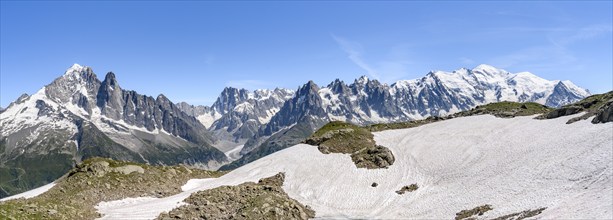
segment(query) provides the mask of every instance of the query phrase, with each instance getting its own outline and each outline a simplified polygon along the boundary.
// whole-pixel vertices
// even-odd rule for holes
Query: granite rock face
[[[227,161],[227,157],[221,151],[211,146],[215,141],[205,127],[194,117],[184,112],[176,105],[163,95],[154,98],[121,88],[114,73],[109,72],[101,82],[90,68],[75,64],[59,77],[32,96],[24,95],[14,102],[0,114],[0,180],[10,180],[19,177],[16,181],[0,182],[0,198],[33,188],[55,180],[77,163],[85,159],[98,156],[144,163],[169,165],[182,163],[207,168],[216,168]]]
[[[598,112],[595,117],[592,121],[592,123],[600,123],[613,122],[613,99],[611,100],[610,100],[605,104],[601,107],[599,108]]]

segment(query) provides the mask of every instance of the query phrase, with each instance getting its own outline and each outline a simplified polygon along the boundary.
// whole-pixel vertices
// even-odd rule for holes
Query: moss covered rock
[[[458,220],[472,218],[474,217],[483,215],[484,213],[493,209],[491,206],[491,205],[486,204],[486,205],[479,206],[472,209],[464,210],[461,211],[457,213],[456,214],[455,220]]]
[[[377,168],[386,168],[392,165],[395,160],[394,156],[388,148],[376,144],[373,138],[373,134],[366,129],[355,125],[339,121],[335,121],[325,125],[304,141],[304,143],[317,146],[319,151],[325,154],[336,153],[350,154],[352,160],[358,168],[376,169]]]
[[[578,102],[563,106],[557,109],[552,110],[536,118],[543,119],[551,119],[560,117],[564,116],[573,115],[578,113],[585,112],[583,115],[569,119],[567,122],[569,124],[578,121],[587,119],[593,116],[597,116],[591,122],[595,124],[598,123],[604,123],[613,121],[613,91],[607,93],[594,95],[588,97]]]
[[[411,184],[407,186],[403,186],[400,190],[396,191],[397,194],[401,195],[407,192],[411,192],[415,191],[419,188],[417,184]]]
[[[274,176],[262,179],[257,183],[249,182],[234,186],[223,186],[194,193],[184,201],[189,204],[177,208],[166,213],[161,214],[158,219],[249,219],[306,219],[315,217],[315,212],[310,207],[302,205],[297,201],[291,198],[283,191],[282,186],[285,178],[284,173],[279,173]]]

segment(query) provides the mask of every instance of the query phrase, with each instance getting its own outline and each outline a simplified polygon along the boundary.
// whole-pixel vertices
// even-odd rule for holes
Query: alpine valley
[[[212,170],[232,170],[270,154],[300,143],[330,121],[342,121],[361,126],[383,123],[397,123],[446,116],[482,105],[504,101],[519,102],[533,102],[555,108],[576,102],[590,96],[589,92],[568,81],[549,81],[528,72],[512,73],[487,65],[480,65],[472,69],[463,68],[452,72],[433,71],[418,79],[398,81],[390,85],[363,76],[348,84],[338,79],[323,87],[310,81],[294,90],[282,89],[249,91],[241,88],[225,88],[212,106],[195,106],[188,103],[175,103],[160,94],[156,98],[121,88],[114,73],[110,72],[101,81],[91,68],[74,64],[61,76],[32,95],[23,95],[0,112],[0,197],[6,197],[53,182],[88,158],[99,157],[156,165],[183,165]]]

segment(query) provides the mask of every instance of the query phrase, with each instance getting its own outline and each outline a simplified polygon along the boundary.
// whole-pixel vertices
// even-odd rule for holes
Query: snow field
[[[23,198],[30,198],[35,197],[47,191],[57,184],[54,182],[48,184],[31,190],[18,194],[0,199],[0,202],[14,199]]]
[[[369,170],[356,168],[347,154],[321,154],[316,147],[302,144],[280,151],[239,168],[217,179],[192,180],[182,188],[185,192],[165,198],[136,198],[101,203],[97,207],[104,219],[153,219],[160,213],[181,205],[181,201],[195,191],[209,189],[224,185],[235,185],[248,181],[255,181],[282,172],[287,173],[283,189],[293,198],[315,210],[318,218],[451,219],[459,211],[486,204],[492,205],[493,210],[485,213],[481,218],[490,218],[542,207],[548,207],[538,218],[613,218],[613,136],[613,124],[591,124],[588,119],[568,125],[564,124],[570,117],[547,120],[533,120],[532,116],[504,119],[484,115],[453,119],[408,129],[386,131],[375,133],[377,143],[390,148],[396,157],[396,162],[388,169]],[[413,183],[420,185],[418,190],[400,196],[394,192],[402,187]],[[373,182],[379,183],[378,187],[370,187]]]

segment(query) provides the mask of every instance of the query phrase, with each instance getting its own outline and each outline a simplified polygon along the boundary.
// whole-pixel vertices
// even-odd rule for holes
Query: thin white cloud
[[[609,34],[613,32],[613,28],[610,24],[608,25],[599,24],[597,25],[592,25],[579,29],[575,34],[568,37],[562,39],[559,43],[564,44],[562,45],[570,44],[574,43],[578,41],[587,40],[600,36],[607,34]]]
[[[215,56],[214,56],[210,54],[205,54],[204,60],[204,64],[207,65],[211,65],[215,60]]]
[[[407,75],[409,61],[406,57],[405,52],[407,49],[407,45],[398,45],[390,48],[390,53],[393,59],[387,59],[376,62],[372,65],[364,59],[363,54],[364,54],[364,50],[362,46],[359,42],[351,41],[333,34],[331,34],[332,38],[337,42],[342,50],[347,53],[348,57],[352,62],[365,71],[367,75],[374,79],[376,79],[387,83],[391,83]]]
[[[367,72],[367,74],[376,79],[380,78],[378,73],[369,65],[363,60],[362,55],[362,47],[360,43],[350,41],[332,34],[332,38],[338,43],[342,50],[343,50],[348,54],[348,58],[354,63]]]
[[[546,46],[538,46],[521,49],[499,57],[494,58],[490,63],[501,68],[522,67],[522,69],[554,69],[559,68],[559,66],[574,62],[578,59],[575,56],[563,47],[552,45],[548,45]]]
[[[503,68],[510,68],[527,70],[541,72],[549,72],[559,70],[562,65],[565,70],[580,70],[584,67],[579,62],[578,58],[574,54],[568,47],[580,41],[590,40],[597,37],[611,33],[612,29],[610,25],[593,25],[571,31],[571,28],[557,28],[551,29],[552,34],[561,30],[565,30],[563,35],[549,37],[549,44],[535,46],[522,48],[504,55],[492,58],[489,62],[493,65]]]

